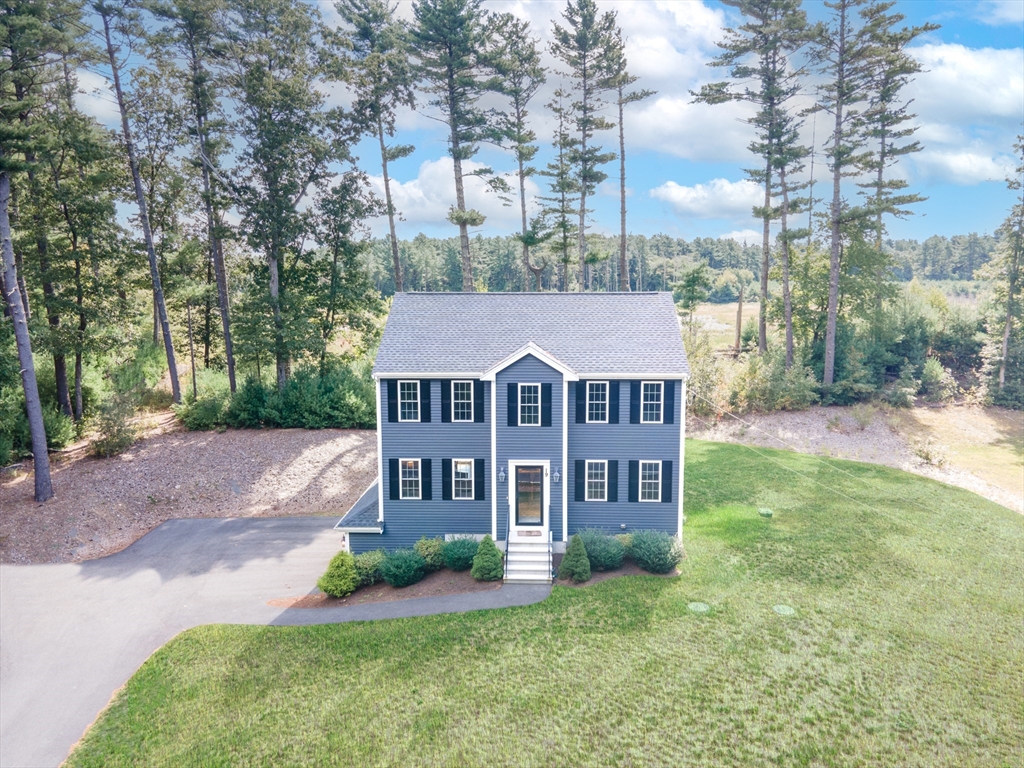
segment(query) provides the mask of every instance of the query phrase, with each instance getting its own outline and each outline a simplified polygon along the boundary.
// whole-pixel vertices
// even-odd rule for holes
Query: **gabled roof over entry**
[[[510,362],[528,345],[533,344],[580,378],[625,376],[688,377],[689,371],[675,307],[669,292],[651,293],[402,293],[395,296],[375,362],[374,375],[380,377],[411,375],[480,377],[506,361]]]

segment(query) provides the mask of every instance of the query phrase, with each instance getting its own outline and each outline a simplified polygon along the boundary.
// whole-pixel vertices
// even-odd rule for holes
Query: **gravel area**
[[[34,503],[31,466],[0,471],[0,563],[76,562],[118,552],[163,522],[171,518],[343,515],[376,476],[376,436],[373,430],[230,430],[223,433],[185,431],[164,425],[120,456],[102,460],[83,455],[84,449],[53,456],[54,499],[44,504]]]
[[[706,440],[794,450],[802,453],[881,464],[917,474],[969,490],[1020,513],[1024,513],[1024,498],[1019,494],[997,486],[969,472],[947,464],[939,465],[925,461],[909,438],[894,429],[893,421],[882,411],[875,412],[868,424],[862,428],[855,418],[853,408],[816,406],[804,411],[744,415],[741,422],[727,415],[719,419],[687,415],[687,436]],[[936,454],[941,457],[941,447],[936,447]]]

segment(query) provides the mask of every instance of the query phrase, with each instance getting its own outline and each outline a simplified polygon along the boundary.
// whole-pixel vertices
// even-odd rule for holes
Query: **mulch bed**
[[[472,577],[469,571],[458,572],[445,569],[428,575],[422,581],[404,588],[395,588],[383,582],[367,587],[361,587],[346,598],[333,598],[319,592],[296,598],[282,598],[268,601],[268,605],[285,608],[323,608],[349,606],[394,601],[424,597],[432,597],[497,590],[503,585],[501,581],[490,582],[478,581]]]

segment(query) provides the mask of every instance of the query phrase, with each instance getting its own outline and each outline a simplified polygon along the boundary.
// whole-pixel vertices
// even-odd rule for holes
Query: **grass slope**
[[[629,577],[581,589],[557,588],[546,602],[525,608],[371,623],[295,628],[208,626],[185,632],[153,656],[134,676],[68,761],[71,766],[156,765],[780,765],[847,766],[1020,765],[1024,740],[1024,568],[1024,519],[973,494],[887,468],[760,449],[764,459],[743,446],[689,442],[686,481],[688,557],[679,578]],[[690,600],[710,603],[707,615],[688,612]],[[778,616],[771,606],[782,603],[797,609],[793,617]],[[758,518],[757,505],[775,508],[773,520]]]

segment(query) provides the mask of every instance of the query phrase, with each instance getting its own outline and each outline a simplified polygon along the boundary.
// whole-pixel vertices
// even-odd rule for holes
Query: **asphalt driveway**
[[[267,600],[309,594],[330,557],[340,548],[340,534],[332,530],[337,518],[287,518],[199,519],[168,521],[119,554],[79,564],[0,566],[0,767],[27,768],[59,765],[115,692],[154,651],[184,629],[207,623],[294,625],[401,617],[522,605],[539,601],[548,595],[549,587],[507,585],[496,591],[329,609],[284,609],[267,606]]]

